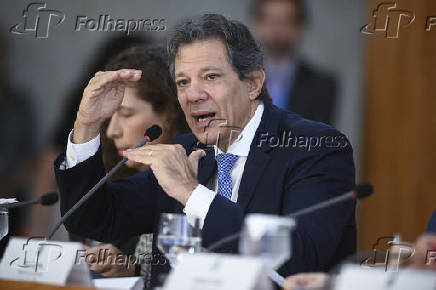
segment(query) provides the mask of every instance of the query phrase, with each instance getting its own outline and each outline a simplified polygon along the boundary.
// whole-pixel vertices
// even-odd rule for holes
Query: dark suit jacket
[[[218,240],[239,231],[247,213],[259,213],[285,215],[343,193],[353,188],[355,181],[355,173],[351,146],[343,135],[330,126],[304,119],[294,113],[283,111],[274,106],[266,105],[263,116],[250,150],[240,185],[238,201],[234,203],[224,197],[216,195],[206,216],[202,233],[204,247]],[[156,232],[160,213],[167,212],[182,213],[183,205],[170,197],[161,189],[152,171],[148,170],[125,179],[106,184],[75,213],[65,223],[66,228],[73,233],[103,241],[112,241],[147,232]],[[292,259],[280,268],[280,273],[284,275],[307,271],[325,271],[343,258],[353,253],[356,245],[355,228],[355,203],[351,200],[300,218],[297,222],[297,227],[292,236]],[[96,155],[68,170],[58,170],[59,166],[66,156],[64,152],[55,162],[56,177],[61,196],[61,210],[63,214],[77,202],[104,174],[100,149]],[[214,173],[216,166],[213,150],[199,161],[198,176],[199,183],[206,185]],[[190,133],[175,138],[174,142],[183,145],[188,155],[198,144],[196,137]],[[292,136],[299,136],[299,139],[291,139],[289,146],[281,146],[276,142],[283,132]],[[306,138],[312,142],[312,148],[304,147]],[[154,277],[162,266],[154,266],[152,272]],[[319,145],[314,149],[315,139],[319,140]],[[154,249],[157,253],[155,238]]]
[[[305,118],[312,120],[330,124],[334,123],[334,110],[336,103],[336,80],[332,76],[316,71],[307,63],[302,61],[296,63],[297,64],[293,86],[291,89],[291,98],[289,103],[287,109],[300,115]]]

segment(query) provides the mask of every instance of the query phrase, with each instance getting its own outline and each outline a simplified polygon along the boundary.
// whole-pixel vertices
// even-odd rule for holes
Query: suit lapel
[[[245,208],[246,208],[254,193],[257,184],[261,178],[262,174],[270,159],[269,155],[258,148],[254,151],[252,147],[246,161],[238,193],[238,199],[237,203],[241,204]]]
[[[262,134],[268,133],[269,136],[277,136],[278,125],[279,123],[280,111],[275,106],[269,105],[265,105],[265,107],[261,122],[257,130],[251,145],[249,154],[246,161],[238,193],[238,199],[237,203],[241,204],[245,209],[252,198],[259,180],[262,179],[262,175],[271,158],[267,151],[273,149],[265,142],[260,142]],[[261,146],[257,145],[261,144]]]
[[[215,156],[214,150],[206,150],[206,156],[201,159],[200,160],[198,166],[198,172],[197,177],[200,184],[207,186],[208,182],[212,176],[216,169],[216,165]]]
[[[268,133],[268,136],[277,136],[279,127],[280,110],[276,107],[272,105],[265,104],[264,111],[262,118],[251,145],[249,154],[246,161],[238,193],[238,199],[237,203],[246,208],[252,198],[259,180],[262,179],[262,175],[271,158],[267,152],[273,148],[265,142],[261,143],[259,142],[263,133]],[[207,154],[199,161],[197,178],[200,184],[207,186],[217,167],[215,159],[215,153],[213,148],[197,143],[198,147],[194,149],[205,149]],[[263,144],[260,146],[257,144]]]

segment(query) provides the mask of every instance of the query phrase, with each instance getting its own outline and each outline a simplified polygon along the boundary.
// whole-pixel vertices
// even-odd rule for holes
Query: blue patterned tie
[[[218,194],[224,196],[230,200],[232,193],[232,186],[231,171],[237,160],[238,156],[228,153],[221,153],[216,155],[217,164],[218,168]]]

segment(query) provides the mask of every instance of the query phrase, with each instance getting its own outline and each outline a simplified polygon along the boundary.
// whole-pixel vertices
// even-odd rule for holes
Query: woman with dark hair
[[[176,136],[188,131],[184,115],[178,103],[175,85],[172,80],[169,73],[166,54],[163,48],[138,45],[125,50],[109,61],[104,70],[109,71],[119,70],[123,68],[141,70],[142,75],[140,80],[126,87],[122,103],[118,109],[106,123],[101,132],[102,148],[104,163],[107,171],[113,167],[122,157],[122,151],[136,146],[143,138],[145,130],[156,123],[163,129],[163,134],[151,144],[168,143]],[[111,277],[122,276],[130,276],[138,273],[139,265],[116,265],[110,261],[102,261],[95,263],[90,262],[91,269],[105,276]],[[89,253],[98,253],[105,250],[116,255],[120,253],[131,254],[134,247],[123,247],[126,242],[122,243],[106,244],[87,249]],[[147,255],[151,255],[152,234],[145,234],[135,239],[136,245],[135,255],[147,258]],[[143,164],[127,161],[121,170],[111,179],[118,179],[148,169]],[[142,264],[143,276],[148,272],[149,268],[146,264]]]
[[[185,119],[177,99],[176,87],[169,74],[166,54],[163,48],[158,47],[134,46],[124,51],[110,61],[105,68],[105,71],[112,71],[125,68],[142,70],[142,78],[126,88],[122,104],[103,127],[102,142],[106,170],[112,168],[118,161],[122,159],[121,152],[138,144],[143,138],[145,130],[154,124],[160,125],[164,133],[151,144],[164,143],[169,143],[174,137],[189,131]],[[131,169],[129,174],[125,172],[117,175],[116,179],[129,175],[135,171],[148,169],[141,164],[135,164],[128,160],[125,167]]]

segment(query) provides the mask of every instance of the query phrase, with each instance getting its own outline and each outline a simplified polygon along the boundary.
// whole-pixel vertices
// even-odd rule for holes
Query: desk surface
[[[23,290],[33,289],[40,290],[87,290],[96,289],[94,288],[85,287],[77,286],[58,286],[46,284],[31,282],[14,281],[0,280],[0,289],[4,290],[8,289]]]

